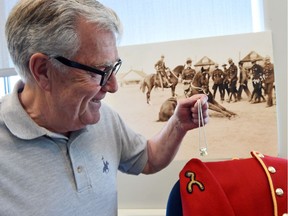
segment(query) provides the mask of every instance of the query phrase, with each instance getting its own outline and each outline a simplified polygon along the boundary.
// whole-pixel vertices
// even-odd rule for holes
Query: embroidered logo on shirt
[[[108,173],[109,172],[109,168],[108,165],[109,167],[109,163],[107,160],[106,162],[104,158],[102,155],[103,166],[104,164],[103,169],[103,173]]]
[[[196,174],[194,172],[188,171],[185,174],[185,176],[188,178],[190,178],[190,180],[187,185],[187,189],[186,187],[188,193],[193,193],[193,185],[195,185],[201,190],[199,191],[204,191],[205,187],[204,186],[201,182],[196,180],[195,177],[196,179]]]

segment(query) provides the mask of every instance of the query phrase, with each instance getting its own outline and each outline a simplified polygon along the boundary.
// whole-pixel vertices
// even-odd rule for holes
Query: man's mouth
[[[91,101],[95,103],[98,103],[100,101],[96,99],[92,99]]]

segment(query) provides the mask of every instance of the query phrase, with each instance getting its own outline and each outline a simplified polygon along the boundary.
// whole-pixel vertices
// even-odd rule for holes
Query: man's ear
[[[30,57],[29,66],[31,72],[38,86],[42,89],[46,90],[50,90],[50,85],[51,81],[50,79],[51,77],[49,73],[50,73],[50,70],[51,64],[49,64],[49,58],[47,55],[40,53],[35,53]]]

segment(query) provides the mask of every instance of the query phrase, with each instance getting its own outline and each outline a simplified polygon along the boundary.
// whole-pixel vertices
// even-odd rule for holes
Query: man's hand
[[[209,118],[208,111],[208,101],[207,103],[208,97],[204,94],[196,94],[198,95],[194,95],[189,98],[182,99],[178,101],[178,104],[174,113],[172,117],[176,119],[177,120],[179,125],[182,129],[187,131],[195,128],[199,127],[199,118],[198,107],[200,104],[203,116],[204,124],[207,124]]]

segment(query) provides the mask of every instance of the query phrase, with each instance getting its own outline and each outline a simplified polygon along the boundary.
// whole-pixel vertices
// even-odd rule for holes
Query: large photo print
[[[207,94],[209,101],[209,112],[210,118],[209,122],[205,127],[188,132],[175,159],[180,160],[187,160],[193,157],[202,157],[203,160],[207,160],[249,157],[252,150],[271,155],[277,155],[276,90],[274,79],[273,53],[271,32],[256,33],[217,37],[166,42],[119,47],[119,55],[123,61],[123,65],[117,75],[120,90],[114,95],[108,95],[105,101],[121,114],[131,127],[148,137],[152,136],[162,128],[173,112],[177,104],[177,100],[199,93]]]

